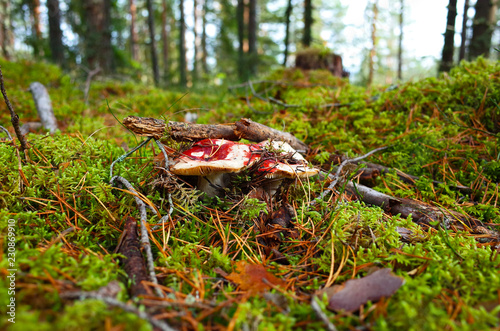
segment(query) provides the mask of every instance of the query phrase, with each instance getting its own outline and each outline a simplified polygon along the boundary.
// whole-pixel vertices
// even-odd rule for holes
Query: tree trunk
[[[62,31],[60,25],[60,13],[59,0],[47,0],[48,19],[49,25],[49,43],[51,54],[52,61],[62,67],[66,66],[65,65],[64,58],[64,48],[62,40]]]
[[[139,52],[138,37],[135,25],[136,25],[136,17],[137,9],[134,0],[129,0],[129,9],[131,17],[130,20],[130,46],[131,56],[132,60],[137,61],[138,61]]]
[[[374,73],[374,59],[376,55],[377,38],[376,35],[376,24],[378,17],[378,9],[377,2],[376,0],[373,2],[372,13],[373,17],[372,18],[372,24],[371,35],[372,47],[370,51],[369,60],[369,73],[367,85],[369,86],[373,83]]]
[[[162,3],[162,55],[163,59],[164,77],[164,81],[166,85],[169,85],[169,72],[170,68],[169,63],[169,36],[167,26],[168,9],[167,0],[163,0]]]
[[[43,54],[41,45],[42,39],[40,19],[40,0],[29,0],[28,5],[32,21],[31,34],[31,38],[32,38],[31,42],[33,49],[33,53],[35,57],[39,57]]]
[[[245,61],[244,38],[244,28],[245,24],[244,19],[244,0],[238,0],[237,5],[237,11],[236,15],[238,32],[238,63],[237,61],[238,69],[238,76],[241,81],[246,81],[247,79]]]
[[[475,7],[475,14],[473,24],[473,32],[469,47],[469,56],[471,60],[481,55],[488,57],[491,44],[492,35],[495,28],[497,5],[497,0],[477,0]]]
[[[179,62],[180,84],[184,88],[187,84],[187,79],[186,56],[185,33],[184,3],[184,0],[180,0],[179,3],[180,14],[179,25]]]
[[[152,64],[153,76],[155,86],[159,86],[159,69],[157,57],[155,37],[154,24],[154,13],[152,4],[152,0],[147,0],[148,19],[148,23],[150,42],[150,48]]]
[[[102,45],[102,52],[100,58],[104,72],[114,72],[114,59],[112,46],[111,39],[111,5],[112,7],[111,0],[104,0],[104,17],[103,28],[101,33],[103,42]]]
[[[193,47],[194,51],[193,60],[192,81],[193,85],[197,83],[198,79],[198,60],[199,52],[198,48],[199,44],[199,39],[197,31],[198,15],[198,9],[197,11],[198,2],[197,0],[193,0],[193,32],[194,38]]]
[[[467,29],[468,15],[467,15],[469,8],[469,0],[465,0],[464,5],[464,9],[462,25],[461,38],[461,42],[459,54],[459,62],[465,59],[466,46],[467,36]]]
[[[201,49],[202,53],[201,56],[202,68],[204,75],[208,75],[207,54],[207,37],[206,28],[207,22],[206,17],[208,10],[208,1],[210,0],[204,0],[203,4],[202,19],[202,28],[201,45]]]
[[[305,0],[304,7],[304,31],[303,36],[302,43],[304,47],[310,47],[312,40],[312,28],[313,20],[312,13],[313,9],[312,4],[312,0]]]
[[[13,40],[11,14],[10,0],[5,0],[0,3],[0,42],[1,54],[9,61],[13,44]]]
[[[256,13],[257,0],[249,0],[249,6],[248,29],[248,60],[249,70],[251,75],[255,75],[257,71],[258,58],[257,53],[257,29],[258,31],[257,22],[257,11]]]
[[[111,72],[113,64],[113,56],[111,44],[110,14],[111,6],[110,0],[90,0],[83,2],[83,18],[86,23],[85,25],[86,29],[81,37],[84,41],[85,57],[87,64],[91,69],[99,67],[105,72]]]
[[[403,55],[402,57],[403,49],[403,36],[404,16],[404,0],[400,0],[400,4],[399,25],[400,32],[399,36],[398,55],[398,80],[401,81],[402,79],[402,75]]]
[[[439,68],[439,72],[448,72],[452,68],[453,64],[454,43],[455,27],[455,23],[457,12],[457,0],[450,0],[448,5],[448,9],[447,22],[446,29],[444,35],[444,43],[441,62]]]
[[[290,19],[293,7],[292,4],[292,0],[288,0],[288,3],[287,8],[285,14],[285,41],[284,39],[285,46],[283,64],[285,67],[287,62],[289,49],[290,29]]]

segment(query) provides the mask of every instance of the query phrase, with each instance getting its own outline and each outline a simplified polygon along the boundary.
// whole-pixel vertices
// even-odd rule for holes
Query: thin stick
[[[319,305],[316,300],[319,299],[315,296],[313,296],[311,300],[311,307],[314,311],[319,319],[324,323],[328,331],[337,331],[337,330],[334,324],[330,322],[330,321]]]
[[[110,167],[110,178],[113,178],[113,169],[115,164],[121,162],[137,150],[139,149],[147,143],[152,139],[152,137],[148,137],[145,141],[142,142],[137,146],[125,154],[121,156],[114,161],[112,163]]]
[[[146,258],[147,262],[148,270],[151,282],[158,285],[158,281],[155,273],[153,256],[150,243],[149,238],[147,227],[147,216],[146,207],[143,201],[139,197],[138,193],[130,183],[124,178],[119,176],[111,177],[110,183],[112,186],[115,181],[117,181],[124,185],[129,191],[133,193],[136,203],[140,213],[141,231],[141,244],[146,254]],[[164,297],[160,289],[156,285],[155,290],[156,294],[160,297]]]
[[[110,297],[108,297],[98,294],[88,292],[80,291],[71,292],[61,293],[60,296],[67,299],[78,299],[82,300],[87,299],[94,299],[99,300],[103,302],[109,306],[116,307],[128,312],[132,313],[136,315],[140,318],[147,321],[154,327],[159,329],[163,331],[176,331],[176,330],[163,321],[158,320],[149,314],[130,304],[127,304]]]
[[[377,152],[388,148],[388,146],[383,146],[385,147],[380,147],[369,152],[363,155],[356,158],[344,160],[339,166],[334,176],[333,175],[334,180],[333,181],[324,192],[322,192],[320,196],[316,199],[320,199],[323,200],[325,196],[329,194],[331,192],[338,182],[340,178],[340,174],[343,168],[346,164],[351,163],[357,162]],[[313,201],[312,200],[311,205],[315,205],[317,201]]]
[[[169,160],[168,155],[163,145],[160,141],[155,139],[155,142],[163,153],[165,161],[165,169],[168,173],[169,169]],[[167,195],[169,206],[170,207],[167,215],[166,215],[161,218],[161,222],[163,225],[173,212],[173,204],[171,194],[172,193],[168,192]]]
[[[3,97],[11,115],[11,121],[17,136],[20,142],[22,151],[25,155],[25,156],[27,160],[27,156],[25,152],[28,148],[27,143],[25,138],[22,134],[20,128],[19,120],[19,116],[16,114],[9,99],[5,90],[2,70],[0,65],[0,87]]]
[[[10,141],[11,139],[12,141],[12,137],[9,132],[5,127],[1,126],[0,125],[0,130],[4,131],[7,135]]]

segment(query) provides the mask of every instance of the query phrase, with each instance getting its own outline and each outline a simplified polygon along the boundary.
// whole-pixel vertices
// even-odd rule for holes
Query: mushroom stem
[[[229,176],[225,173],[214,173],[208,175],[204,177],[200,176],[198,183],[198,189],[204,192],[211,197],[217,196],[220,190],[221,189],[227,186]]]

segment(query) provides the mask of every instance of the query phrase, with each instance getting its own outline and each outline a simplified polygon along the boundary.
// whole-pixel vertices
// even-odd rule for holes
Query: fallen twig
[[[269,139],[279,140],[287,142],[296,150],[303,153],[307,151],[309,147],[290,133],[280,131],[259,123],[254,122],[249,119],[244,118],[235,123],[220,125],[195,124],[169,121],[168,123],[158,119],[133,116],[129,116],[123,120],[123,125],[136,134],[143,136],[152,137],[157,140],[166,135],[177,141],[193,141],[210,138],[213,139],[224,139],[234,141],[245,139],[252,141],[259,142]]]
[[[343,161],[337,169],[336,173],[332,176],[333,180],[332,182],[325,191],[321,193],[318,199],[323,200],[325,196],[331,192],[338,182],[340,178],[340,174],[344,166],[349,163],[355,163],[377,152],[388,148],[388,146],[384,146],[373,150],[361,156],[351,159],[347,159]],[[311,205],[315,205],[317,201],[313,201],[312,200]]]
[[[314,295],[311,300],[311,307],[315,313],[318,318],[324,323],[328,331],[337,331],[337,329],[334,324],[330,321],[317,302],[318,298]]]
[[[80,291],[76,291],[74,292],[67,292],[59,294],[61,297],[67,299],[78,299],[82,300],[87,299],[94,299],[99,300],[103,302],[109,306],[121,308],[123,310],[134,314],[138,316],[138,317],[147,321],[153,326],[163,331],[174,331],[176,330],[163,321],[159,321],[149,314],[130,304],[125,303],[117,300],[113,298],[108,297],[98,294]]]
[[[475,218],[461,214],[457,212],[448,210],[445,211],[441,208],[429,205],[425,203],[410,199],[393,197],[360,184],[354,184],[348,181],[346,188],[350,193],[356,196],[362,201],[368,204],[379,206],[385,211],[393,215],[400,214],[400,218],[406,218],[411,215],[413,221],[417,223],[423,224],[428,226],[432,226],[431,222],[441,221],[447,228],[452,225],[461,229],[465,227],[469,228],[472,232],[476,232],[476,228],[480,227],[484,227],[483,223],[479,220]]]
[[[143,201],[139,198],[139,194],[137,192],[130,183],[124,178],[119,176],[115,176],[111,178],[110,183],[112,186],[115,181],[117,181],[124,185],[133,195],[137,205],[140,213],[141,231],[141,244],[146,254],[147,263],[149,274],[150,279],[152,283],[158,285],[158,283],[155,272],[154,267],[154,262],[150,244],[149,237],[147,229],[147,216],[146,207]],[[159,288],[155,285],[155,290],[158,296],[163,297],[163,294]]]
[[[4,131],[7,135],[10,141],[11,139],[12,141],[12,137],[9,132],[5,127],[1,126],[0,125],[0,130]]]

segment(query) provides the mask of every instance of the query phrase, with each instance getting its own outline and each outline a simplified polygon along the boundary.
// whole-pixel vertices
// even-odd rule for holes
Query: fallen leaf
[[[391,269],[387,268],[378,270],[367,276],[359,279],[348,280],[343,286],[343,288],[333,293],[329,299],[328,309],[338,311],[343,310],[347,312],[353,312],[357,310],[368,301],[376,302],[377,301],[384,297],[389,297],[395,293],[399,287],[403,285],[404,281],[403,277],[395,276],[391,271]]]
[[[238,285],[241,290],[253,293],[266,291],[276,286],[285,287],[285,282],[268,272],[263,265],[257,264],[251,264],[244,261],[240,261],[236,263],[236,270],[227,276],[225,278]]]

